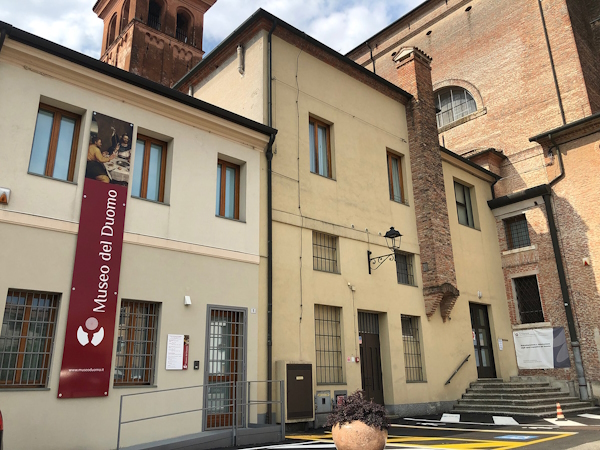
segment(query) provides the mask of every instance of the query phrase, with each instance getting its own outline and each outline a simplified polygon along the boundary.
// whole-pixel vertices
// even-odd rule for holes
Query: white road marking
[[[587,426],[587,425],[577,422],[569,420],[549,419],[546,418],[545,420],[551,423],[560,427],[564,427],[583,426]]]
[[[595,419],[600,420],[600,415],[593,414],[589,414],[585,413],[587,414],[580,414],[577,416],[590,419]]]
[[[460,423],[460,414],[456,414],[444,413],[441,418],[439,422],[454,423]]]
[[[495,425],[519,425],[519,424],[513,417],[497,416],[492,416]]]

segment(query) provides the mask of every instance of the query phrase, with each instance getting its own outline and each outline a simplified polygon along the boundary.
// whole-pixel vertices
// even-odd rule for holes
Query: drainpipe
[[[542,4],[542,0],[538,0],[539,9],[545,37],[553,77],[556,91],[557,95],[558,103],[563,125],[566,125],[566,120],[562,102],[561,95],[558,83],[557,76],[554,63],[548,34],[544,14]]]
[[[272,330],[273,282],[273,269],[272,230],[273,226],[272,219],[272,159],[273,155],[272,146],[276,135],[272,135],[270,139],[266,154],[267,160],[267,204],[268,212],[268,255],[267,259],[268,263],[267,302],[267,361],[267,423],[272,424],[272,387],[269,382],[273,380],[272,371]],[[268,65],[267,69],[268,81],[267,89],[268,93],[268,126],[272,127],[273,118],[272,97],[272,35],[277,25],[277,20],[275,20],[268,34]],[[281,421],[285,421],[284,416]]]
[[[0,50],[1,52],[4,43],[7,32],[7,30],[3,28],[0,32]]]
[[[551,192],[543,195],[553,247],[561,289],[571,340],[571,344],[575,361],[575,367],[578,379],[580,397],[583,401],[589,399],[587,387],[581,355],[580,346],[577,335],[566,278],[559,245],[556,225],[554,219],[554,214],[551,202]]]
[[[238,44],[237,48],[238,68],[238,72],[243,76],[245,72],[244,63],[244,48],[242,44]]]
[[[369,43],[367,42],[365,42],[366,46],[369,48],[370,52],[370,56],[373,66],[373,73],[376,74],[375,62],[373,58],[373,50]]]
[[[563,164],[562,155],[558,144],[555,143],[553,139],[551,133],[550,135],[549,133],[548,138],[552,144],[552,146],[550,150],[556,149],[557,155],[558,160],[560,169],[560,173],[557,177],[550,181],[549,185],[552,186],[562,179],[564,178],[565,174],[564,166]]]

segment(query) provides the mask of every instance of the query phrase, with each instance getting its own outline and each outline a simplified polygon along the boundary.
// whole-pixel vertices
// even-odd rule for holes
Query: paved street
[[[519,417],[506,417],[466,414],[425,416],[395,420],[390,428],[386,449],[479,449],[502,450],[516,449],[539,450],[547,449],[558,450],[574,449],[581,450],[600,450],[600,408],[591,413],[580,415],[567,415],[565,421]],[[289,434],[286,443],[270,446],[244,447],[248,450],[308,450],[335,449],[330,433],[323,430]]]

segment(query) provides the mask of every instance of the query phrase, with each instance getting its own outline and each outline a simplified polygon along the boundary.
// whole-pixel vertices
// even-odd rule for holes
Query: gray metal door
[[[375,402],[383,405],[384,401],[382,377],[379,331],[378,314],[359,312],[358,317],[360,344],[360,356],[362,389],[364,390],[367,399],[371,399]]]

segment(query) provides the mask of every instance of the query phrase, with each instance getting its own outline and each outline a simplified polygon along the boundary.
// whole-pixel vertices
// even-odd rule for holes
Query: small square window
[[[132,196],[146,199],[158,202],[164,202],[165,183],[166,175],[167,143],[138,134],[134,159],[134,164],[132,188]]]
[[[504,219],[504,221],[507,243],[507,248],[510,250],[519,248],[531,246],[528,227],[526,218],[524,214]]]
[[[388,172],[390,196],[390,199],[399,203],[405,203],[404,184],[402,170],[402,157],[391,152],[387,152]]]
[[[31,388],[43,388],[47,386],[58,310],[59,294],[9,289],[7,297],[0,336],[0,388],[22,387]]]
[[[310,162],[310,168],[311,172],[328,178],[332,178],[331,152],[330,137],[330,126],[311,117],[309,121]]]
[[[399,284],[403,284],[413,286],[415,285],[413,265],[413,255],[399,252],[396,252],[395,255],[397,278]]]
[[[74,175],[80,126],[81,116],[44,104],[39,105],[28,172],[67,181],[73,181]]]
[[[521,323],[533,323],[544,322],[544,315],[541,302],[537,277],[535,274],[531,276],[513,278],[514,288],[515,286],[516,297]]]
[[[154,384],[158,322],[158,303],[122,300],[121,305],[119,323],[117,349],[115,362],[114,385],[150,385]]]
[[[471,200],[471,189],[468,187],[460,183],[455,181],[454,183],[456,204],[457,206],[458,219],[459,223],[470,227],[474,229],[474,224],[472,207]]]
[[[216,208],[216,215],[231,219],[239,219],[240,189],[240,166],[223,160],[218,160],[217,173]]]
[[[338,237],[314,231],[313,232],[313,269],[316,270],[334,273],[339,273],[338,258],[338,254],[337,250],[338,246]]]

